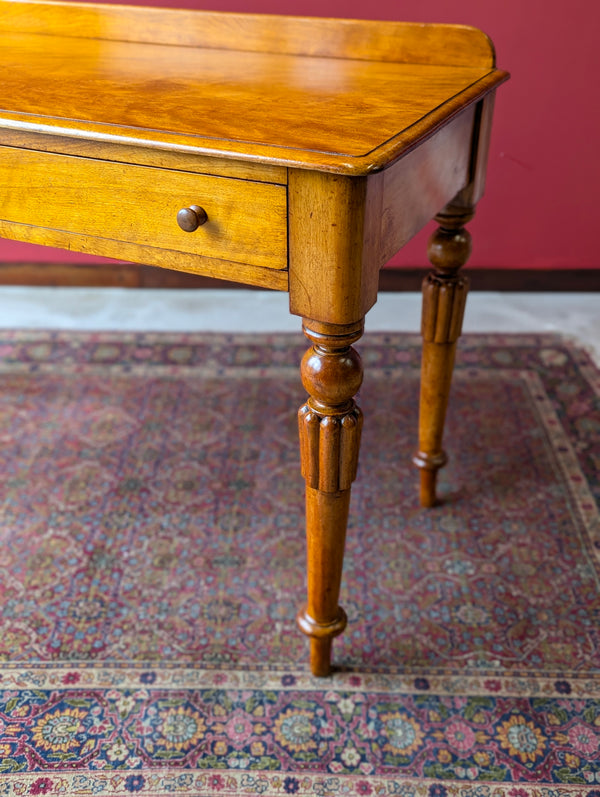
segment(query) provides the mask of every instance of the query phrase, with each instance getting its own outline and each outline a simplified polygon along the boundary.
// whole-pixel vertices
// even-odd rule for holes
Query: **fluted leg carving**
[[[461,333],[469,280],[457,272],[467,261],[471,251],[471,235],[463,226],[475,215],[473,209],[450,204],[436,218],[440,226],[429,239],[428,256],[435,269],[423,281],[422,333],[423,339],[419,425],[419,447],[412,460],[420,470],[420,501],[425,508],[435,505],[437,472],[448,461],[441,444],[454,364],[456,343]]]
[[[313,344],[303,358],[301,372],[303,384],[309,395],[307,402],[301,407],[298,414],[302,473],[306,481],[307,575],[308,601],[298,614],[298,626],[311,640],[311,668],[314,675],[323,676],[330,674],[332,639],[346,627],[346,615],[338,604],[351,485],[356,476],[362,421],[362,415],[353,398],[362,383],[362,367],[359,355],[351,346],[362,336],[363,322],[345,327],[304,320],[304,332]]]

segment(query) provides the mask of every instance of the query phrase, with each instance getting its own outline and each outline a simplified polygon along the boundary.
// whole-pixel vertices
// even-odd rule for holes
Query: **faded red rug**
[[[366,416],[360,470],[354,489],[342,597],[350,625],[333,649],[340,670],[331,680],[312,679],[307,670],[307,642],[295,631],[294,614],[304,595],[303,484],[299,474],[295,410],[304,399],[297,366],[307,344],[301,336],[110,334],[0,332],[0,795],[332,795],[401,795],[405,797],[600,796],[600,375],[585,352],[555,336],[467,336],[461,340],[445,443],[452,459],[441,475],[442,506],[424,511],[417,504],[417,476],[409,461],[415,444],[420,341],[411,335],[367,335],[360,347],[367,371],[360,401]]]

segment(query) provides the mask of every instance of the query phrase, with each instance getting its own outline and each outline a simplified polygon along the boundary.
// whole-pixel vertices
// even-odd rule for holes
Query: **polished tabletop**
[[[306,23],[317,26],[318,39],[333,21],[277,17],[282,35],[275,43],[263,35],[263,51],[244,51],[244,35],[225,35],[242,21],[248,32],[259,38],[263,17],[198,14],[215,35],[200,34],[184,47],[162,42],[110,40],[107,36],[125,36],[124,30],[94,31],[88,20],[85,36],[77,26],[65,36],[64,15],[61,31],[52,32],[52,17],[44,18],[39,9],[52,13],[53,5],[37,6],[37,17],[27,17],[28,3],[0,2],[0,10],[8,9],[0,21],[0,126],[96,137],[100,140],[162,142],[171,148],[350,173],[365,173],[383,167],[450,117],[454,101],[457,111],[464,107],[466,97],[482,96],[504,76],[493,65],[493,50],[481,32],[459,26],[404,25],[415,41],[448,31],[460,47],[464,38],[462,63],[436,63],[429,50],[430,63],[416,52],[396,53],[397,63],[383,47],[377,60],[367,60],[359,46],[341,51],[339,42],[331,46],[328,55],[313,54],[298,33]],[[384,23],[357,22],[353,35],[362,30],[375,34]],[[286,37],[286,27],[294,23],[295,46]],[[170,12],[181,15],[181,25],[186,26],[189,13]],[[94,6],[79,11],[87,19]]]

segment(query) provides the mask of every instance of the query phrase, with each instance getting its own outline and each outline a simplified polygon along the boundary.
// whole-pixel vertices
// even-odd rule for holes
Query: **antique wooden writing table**
[[[352,346],[361,336],[365,314],[376,300],[379,268],[434,215],[441,225],[430,241],[429,255],[435,269],[424,282],[423,334],[424,340],[419,447],[414,460],[421,470],[421,501],[430,506],[435,499],[435,475],[445,460],[441,442],[456,340],[460,334],[467,284],[457,273],[469,256],[470,238],[464,227],[482,194],[495,88],[508,76],[495,68],[493,47],[482,33],[468,27],[228,14],[85,4],[0,1],[0,236],[218,277],[290,292],[290,312],[302,317],[304,330],[312,344],[301,365],[302,381],[310,397],[299,413],[302,473],[306,481],[308,564],[308,602],[297,617],[301,629],[311,637],[311,667],[317,676],[329,673],[332,638],[344,629],[346,619],[338,601],[351,484],[356,473],[362,416],[353,399],[362,381],[361,361]]]

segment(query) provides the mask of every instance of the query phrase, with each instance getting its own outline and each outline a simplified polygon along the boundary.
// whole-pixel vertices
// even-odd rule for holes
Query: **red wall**
[[[600,266],[596,236],[599,225],[600,157],[597,150],[600,139],[600,43],[600,1],[592,0],[436,0],[290,0],[284,5],[276,0],[206,0],[210,10],[240,11],[460,23],[472,24],[486,31],[496,43],[498,65],[512,73],[512,80],[499,88],[488,175],[488,190],[470,227],[475,239],[471,265],[480,267],[591,268]],[[0,260],[90,262],[90,257],[4,241],[0,243]],[[426,232],[419,234],[391,264],[425,265]],[[193,0],[154,0],[154,4],[184,7],[203,7]]]

